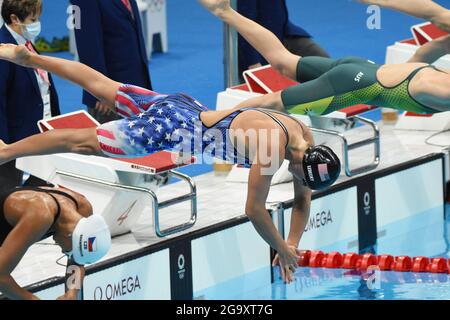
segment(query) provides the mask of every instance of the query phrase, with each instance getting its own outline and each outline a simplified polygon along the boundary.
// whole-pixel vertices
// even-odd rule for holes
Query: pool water
[[[444,274],[380,271],[364,272],[342,269],[308,268],[302,267],[297,269],[294,282],[290,284],[284,284],[279,275],[278,267],[274,268],[274,283],[270,281],[271,268],[267,267],[225,282],[197,293],[195,297],[200,296],[204,299],[243,300],[305,300],[312,299],[337,300],[398,299],[445,300],[450,299],[450,275]],[[414,220],[414,225],[423,225],[402,235],[384,239],[383,252],[377,252],[396,255],[401,254],[413,256],[417,255],[450,258],[450,236],[446,230],[450,230],[450,206],[446,206],[446,219],[430,223],[418,223]],[[402,248],[399,254],[399,242],[413,244]],[[413,217],[416,220],[426,219],[426,215]],[[390,240],[393,244],[391,252],[386,245]],[[403,221],[403,222],[411,225],[411,221]]]

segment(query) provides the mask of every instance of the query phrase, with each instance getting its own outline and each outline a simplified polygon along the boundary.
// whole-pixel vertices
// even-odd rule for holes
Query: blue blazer
[[[34,69],[26,68],[2,60],[0,63],[0,138],[7,143],[12,143],[34,134],[39,133],[37,122],[43,118],[43,102]],[[51,106],[52,116],[60,115],[59,103],[57,94],[54,83],[49,73]],[[5,25],[0,30],[0,43],[7,43],[18,44]]]
[[[311,37],[309,33],[300,27],[295,25],[289,20],[287,7],[285,1],[286,0],[238,0],[238,12],[250,19],[255,21],[271,31],[283,42],[285,37],[288,36]],[[248,66],[258,63],[266,64],[267,62],[246,40],[239,36],[238,46],[240,70],[246,70]]]
[[[81,62],[95,69],[113,80],[123,83],[128,83],[151,89],[151,82],[148,67],[148,62],[139,11],[135,0],[130,0],[133,9],[134,19],[131,14],[121,0],[71,0],[72,4],[81,7],[81,28],[75,30],[78,54]],[[97,99],[84,90],[83,97],[83,103],[89,107],[94,107]]]

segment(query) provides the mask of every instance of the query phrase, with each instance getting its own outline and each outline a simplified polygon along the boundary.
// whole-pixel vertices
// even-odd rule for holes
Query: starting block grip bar
[[[367,124],[372,128],[373,132],[373,136],[370,138],[356,142],[352,144],[349,144],[346,137],[342,133],[335,131],[323,129],[311,128],[312,131],[337,137],[342,141],[343,159],[345,170],[345,174],[349,177],[375,169],[379,165],[380,161],[380,132],[378,127],[375,122],[358,116],[353,116],[348,119],[354,119]],[[374,147],[374,157],[371,163],[357,168],[351,169],[350,166],[349,151],[365,146],[373,143]]]
[[[179,203],[189,199],[191,200],[191,213],[189,221],[181,224],[164,229],[160,229],[160,221],[159,212],[160,206],[157,195],[151,189],[146,188],[119,184],[96,179],[62,171],[56,171],[57,175],[65,176],[71,178],[105,186],[131,191],[140,192],[151,197],[152,201],[154,227],[156,235],[159,237],[164,237],[189,229],[196,223],[197,217],[197,207],[196,186],[193,180],[189,176],[173,171],[169,171],[169,173],[181,179],[186,182],[188,182],[191,190],[189,194],[180,196],[180,197],[168,200],[162,203],[165,208],[176,203]]]

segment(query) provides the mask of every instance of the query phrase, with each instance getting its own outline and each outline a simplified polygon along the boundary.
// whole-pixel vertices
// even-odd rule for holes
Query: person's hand
[[[295,271],[298,266],[298,262],[300,258],[298,250],[295,246],[288,244],[286,252],[279,252],[275,257],[273,261],[272,266],[279,265],[282,279],[285,283],[291,283],[294,279],[294,275],[293,277]]]
[[[63,295],[57,298],[56,300],[76,300],[78,299],[77,294],[78,293],[74,290],[69,290]]]
[[[198,0],[200,4],[213,14],[217,16],[230,9],[231,8],[230,1],[231,0]]]
[[[113,113],[113,112],[110,106],[106,104],[99,101],[97,101],[95,108],[97,110],[103,115],[109,115]]]
[[[22,45],[20,46],[12,44],[0,44],[0,59],[8,61],[22,66],[29,67],[30,65],[30,59],[33,54],[26,47]]]

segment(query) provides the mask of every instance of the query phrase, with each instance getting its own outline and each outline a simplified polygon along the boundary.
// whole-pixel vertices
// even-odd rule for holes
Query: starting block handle
[[[173,171],[168,171],[171,175],[175,176],[188,183],[190,187],[190,193],[159,203],[157,195],[150,189],[142,187],[131,186],[114,183],[75,174],[63,171],[56,171],[55,174],[95,184],[130,191],[134,191],[143,193],[147,195],[151,198],[153,211],[154,212],[153,219],[155,232],[158,237],[164,237],[183,231],[192,227],[196,223],[197,217],[197,195],[195,182],[189,176]],[[161,230],[160,225],[159,209],[183,202],[188,200],[191,200],[191,213],[189,221],[183,223],[163,230]]]
[[[368,119],[358,116],[354,116],[347,118],[350,120],[355,120],[359,122],[363,122],[371,127],[374,135],[370,138],[364,139],[354,143],[349,144],[347,139],[342,133],[335,131],[323,129],[311,128],[311,130],[319,133],[332,135],[338,137],[342,141],[343,153],[343,159],[345,170],[346,176],[351,177],[363,173],[367,172],[374,169],[379,166],[380,160],[380,131],[376,123]],[[374,148],[374,156],[372,162],[367,165],[351,169],[350,166],[350,161],[349,152],[351,151],[370,144],[373,144]]]
[[[194,225],[197,219],[197,192],[196,185],[192,178],[187,175],[181,173],[173,170],[169,170],[169,175],[174,176],[187,183],[190,188],[190,192],[186,194],[167,200],[163,202],[159,203],[154,213],[154,222],[155,230],[156,234],[160,237],[164,237],[184,230],[188,229]],[[189,221],[185,223],[162,230],[160,228],[159,209],[171,206],[186,201],[191,201],[191,213]]]

